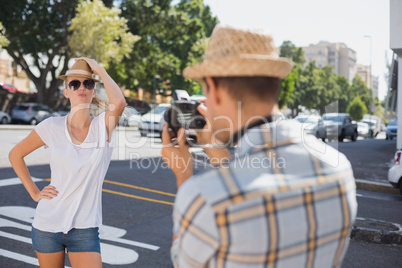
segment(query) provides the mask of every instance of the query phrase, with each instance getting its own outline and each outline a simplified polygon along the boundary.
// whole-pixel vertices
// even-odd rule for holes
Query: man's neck
[[[249,126],[258,121],[265,120],[269,116],[275,115],[279,113],[279,109],[277,103],[269,103],[255,102],[253,103],[248,103],[248,105],[241,105],[241,103],[238,103],[236,118],[237,119],[234,123],[234,127],[235,131],[238,131]]]

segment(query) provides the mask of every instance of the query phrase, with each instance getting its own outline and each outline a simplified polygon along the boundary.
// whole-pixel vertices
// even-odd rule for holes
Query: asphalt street
[[[132,129],[119,128],[117,145],[103,187],[103,213],[104,225],[101,230],[103,267],[171,267],[169,254],[171,242],[172,219],[171,215],[176,189],[173,173],[163,163],[159,155],[161,146],[160,139],[141,138],[138,132]],[[31,130],[25,129],[0,129],[0,267],[39,267],[30,240],[30,226],[36,204],[29,196],[11,168],[7,158],[8,151]],[[393,156],[395,141],[375,140],[358,140],[357,142],[329,143],[330,146],[336,147],[351,160],[356,178],[386,182],[386,172]],[[401,246],[368,244],[364,242],[351,240],[343,267],[395,267],[402,262],[401,255]],[[358,200],[359,206],[358,217],[373,218],[402,223],[400,208],[402,200],[401,196],[358,190]],[[32,176],[37,179],[36,184],[41,188],[49,183],[50,173],[46,149],[40,149],[26,159]],[[378,154],[383,154],[381,159],[388,159],[389,163],[381,163],[375,168]],[[376,254],[388,257],[375,258]],[[366,172],[365,165],[371,170]],[[70,266],[67,258],[66,266]],[[202,168],[197,164],[197,170]]]

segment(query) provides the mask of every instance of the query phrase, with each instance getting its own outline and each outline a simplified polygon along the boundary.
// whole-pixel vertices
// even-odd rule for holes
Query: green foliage
[[[77,15],[72,19],[70,28],[71,34],[68,39],[68,43],[73,55],[77,57],[84,56],[94,58],[107,69],[109,62],[119,63],[125,55],[127,57],[132,50],[134,43],[140,39],[129,32],[128,33],[127,20],[119,16],[122,10],[115,8],[109,8],[104,5],[102,1],[98,0],[91,1],[87,0],[81,2],[76,9]]]
[[[346,112],[348,106],[351,101],[351,97],[350,90],[349,91],[350,86],[349,82],[347,78],[343,76],[337,76],[336,79],[336,83],[337,83],[339,87],[338,105],[338,111],[341,112]]]
[[[190,66],[197,64],[201,62],[202,62],[207,46],[208,46],[209,38],[202,38],[193,44],[188,55],[188,60],[187,64]],[[195,94],[199,94],[202,90],[202,84],[189,79],[185,79],[185,82],[190,85],[189,88],[193,90],[191,91]]]
[[[3,26],[1,22],[0,23],[0,47],[4,46],[8,46],[9,42],[7,38],[6,37],[2,32],[3,32]]]
[[[286,78],[282,80],[281,85],[281,90],[279,94],[278,103],[280,109],[284,107],[289,101],[293,96],[294,92],[296,88],[295,85],[299,75],[298,72],[298,68],[293,68],[292,70]]]
[[[347,109],[347,111],[351,116],[354,120],[358,121],[362,119],[364,114],[367,114],[368,112],[367,108],[365,104],[360,98],[359,96],[356,96],[353,100],[349,105]]]
[[[128,19],[127,24],[132,34],[140,36],[141,40],[136,43],[135,48],[130,54],[129,57],[125,57],[119,65],[116,64],[110,68],[110,72],[115,73],[119,82],[125,85],[129,88],[141,87],[152,93],[155,89],[152,81],[155,76],[159,75],[163,81],[170,79],[172,88],[176,89],[180,88],[189,90],[190,92],[198,90],[199,84],[193,89],[196,84],[183,78],[181,72],[185,67],[196,62],[201,58],[205,51],[206,38],[208,38],[217,22],[216,17],[213,17],[208,6],[205,6],[202,0],[181,1],[175,6],[171,5],[172,0],[160,0],[156,1],[146,0],[141,1],[129,0],[121,0],[122,16]]]
[[[360,76],[356,75],[354,78],[350,87],[350,93],[352,97],[353,98],[357,96],[361,97],[360,98],[364,103],[367,109],[368,110],[369,110],[371,105],[372,99],[372,93]]]
[[[305,59],[303,50],[302,48],[298,48],[290,41],[284,41],[280,47],[280,57],[285,57],[290,59],[297,65],[302,65],[305,63]]]

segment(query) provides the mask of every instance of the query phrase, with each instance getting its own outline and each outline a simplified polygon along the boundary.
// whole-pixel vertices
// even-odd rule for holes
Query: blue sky
[[[387,83],[384,77],[386,71],[386,52],[389,60],[393,52],[389,48],[389,0],[303,0],[218,0],[204,0],[204,3],[210,6],[213,14],[217,16],[220,22],[229,25],[242,28],[257,28],[264,29],[272,33],[276,47],[280,46],[283,41],[289,40],[297,46],[304,46],[317,43],[321,40],[332,42],[342,42],[357,52],[357,62],[366,65],[370,65],[370,38],[371,42],[372,73],[379,77],[379,98],[384,99],[387,91]]]

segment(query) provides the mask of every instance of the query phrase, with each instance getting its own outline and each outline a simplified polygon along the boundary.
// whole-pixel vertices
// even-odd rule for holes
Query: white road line
[[[10,239],[16,240],[22,242],[26,243],[31,244],[31,239],[29,238],[17,235],[0,231],[0,236]]]
[[[113,265],[131,264],[136,262],[139,256],[138,253],[134,250],[120,246],[108,244],[101,242],[102,254],[102,262]],[[100,239],[148,249],[157,251],[160,247],[148,244],[121,238],[122,236],[126,235],[127,231],[123,229],[111,226],[104,225],[99,228],[100,235]],[[0,216],[4,216],[29,223],[32,223],[32,220],[35,210],[34,208],[19,206],[8,206],[4,207],[0,207]],[[29,225],[16,222],[6,219],[0,217],[0,227],[9,227],[27,231],[30,231],[32,227]],[[30,244],[32,243],[30,238],[7,232],[0,230],[0,237],[4,237],[10,239]],[[3,255],[8,258],[14,259],[15,255],[3,253],[0,252],[0,256]]]
[[[126,239],[120,238],[102,238],[105,240],[116,242],[129,245],[135,246],[137,247],[141,247],[147,249],[153,250],[155,251],[159,249],[161,247],[151,245],[149,244],[138,242]]]
[[[20,179],[18,178],[11,178],[9,179],[4,179],[0,180],[0,187],[5,186],[17,185],[22,183]],[[34,177],[32,178],[34,182],[43,181],[43,179],[35,178]]]
[[[31,257],[17,253],[2,249],[0,249],[0,256],[3,256],[12,259],[22,262],[27,263],[33,265],[39,266],[39,263],[37,259],[33,257]]]

